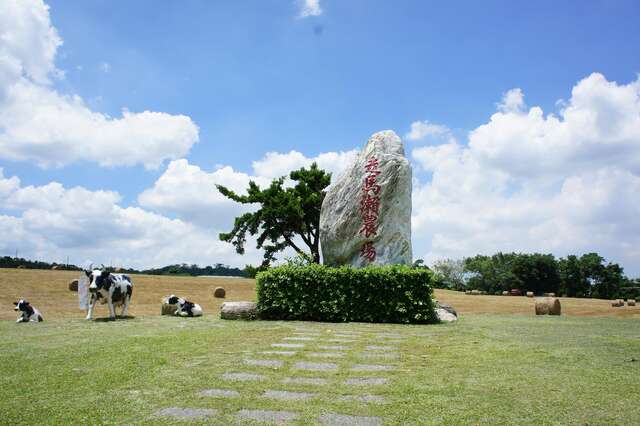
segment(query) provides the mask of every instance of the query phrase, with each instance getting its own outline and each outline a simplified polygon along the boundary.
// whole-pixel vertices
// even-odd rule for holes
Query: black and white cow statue
[[[132,282],[128,275],[122,274],[116,274],[96,269],[92,271],[85,271],[90,280],[89,285],[89,291],[90,295],[88,313],[86,319],[91,321],[95,305],[98,300],[108,304],[110,318],[115,320],[115,306],[122,306],[121,317],[125,317],[131,299],[132,291]]]
[[[180,298],[172,294],[165,299],[166,303],[172,305],[176,305],[176,310],[173,314],[177,316],[188,317],[197,317],[203,315],[203,310],[199,304],[188,301],[183,298]]]
[[[27,322],[42,322],[43,318],[40,312],[36,308],[32,307],[28,301],[22,299],[17,302],[14,302],[14,310],[19,312],[16,323]]]

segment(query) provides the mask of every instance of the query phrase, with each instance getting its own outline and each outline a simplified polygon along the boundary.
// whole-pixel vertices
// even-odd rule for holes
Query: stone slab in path
[[[282,340],[297,341],[311,341],[316,340],[316,337],[304,336],[296,336],[292,337],[286,337]]]
[[[275,343],[271,344],[271,347],[280,348],[304,348],[305,345],[304,344],[294,343]]]
[[[258,410],[247,410],[245,409],[238,412],[235,416],[240,419],[245,420],[250,420],[262,422],[270,422],[280,424],[290,421],[294,420],[298,417],[297,413],[286,411]]]
[[[405,337],[405,336],[398,334],[378,334],[377,337],[391,339],[404,339]]]
[[[352,366],[351,370],[354,371],[388,371],[393,370],[396,368],[394,366],[388,365],[366,364],[357,364],[353,366]]]
[[[345,356],[345,353],[339,352],[311,352],[306,354],[310,357],[323,358],[341,358]]]
[[[246,365],[253,366],[265,367],[274,368],[280,368],[284,365],[283,361],[277,360],[263,360],[249,359],[245,359],[244,362]]]
[[[371,359],[384,359],[388,360],[395,359],[399,359],[400,357],[399,353],[388,352],[376,353],[370,352],[368,353],[362,353],[358,355],[360,358]]]
[[[225,373],[221,376],[226,380],[237,381],[261,381],[265,379],[265,376],[260,375],[256,374],[244,373]]]
[[[289,356],[293,356],[298,352],[292,351],[263,351],[258,353],[265,355],[270,355]]]
[[[361,336],[357,335],[347,334],[341,334],[336,333],[336,334],[332,335],[336,338],[356,339],[357,339]]]
[[[366,350],[375,351],[393,351],[398,350],[398,348],[393,346],[385,346],[369,345],[371,346],[366,346]]]
[[[331,338],[333,339],[329,339],[325,340],[328,342],[343,343],[352,343],[356,341],[350,338],[349,339],[341,338]]]
[[[385,400],[383,396],[379,395],[344,395],[339,398],[340,401],[352,401],[368,403],[383,403]]]
[[[218,389],[206,389],[198,393],[202,396],[211,397],[217,397],[234,398],[240,396],[239,392],[234,390]]]
[[[330,345],[328,346],[318,346],[319,349],[333,351],[342,351],[349,350],[352,348],[348,346],[338,345]]]
[[[304,370],[308,370],[333,371],[338,369],[338,365],[333,363],[322,363],[302,362],[303,361],[294,363],[294,368]]]
[[[378,417],[360,416],[353,416],[329,413],[321,415],[319,419],[321,424],[325,426],[379,426],[383,424],[382,418]]]
[[[303,392],[298,392],[275,390],[266,390],[262,395],[263,397],[268,398],[283,400],[301,400],[308,399],[317,395],[315,393]]]
[[[217,414],[217,410],[213,409],[180,408],[172,407],[170,408],[166,408],[161,410],[156,413],[157,416],[168,417],[172,417],[182,419],[190,419],[201,418]]]
[[[353,379],[348,379],[343,382],[347,385],[363,386],[378,385],[383,385],[388,382],[388,378],[355,378]]]
[[[288,378],[284,378],[282,381],[283,384],[292,384],[313,385],[324,385],[328,384],[328,380],[323,378],[299,377],[290,377]]]

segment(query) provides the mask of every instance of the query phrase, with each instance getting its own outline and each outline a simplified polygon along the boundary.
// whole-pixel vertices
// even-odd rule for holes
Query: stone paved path
[[[270,346],[254,352],[247,351],[241,362],[249,371],[224,372],[220,377],[228,383],[220,388],[204,389],[197,394],[201,397],[211,398],[212,405],[226,398],[240,398],[250,396],[254,404],[231,414],[239,421],[285,424],[300,418],[301,414],[294,411],[260,410],[260,400],[292,401],[303,401],[319,398],[326,398],[365,407],[374,404],[390,403],[383,396],[374,394],[389,384],[393,377],[391,372],[398,367],[384,362],[400,359],[399,345],[403,342],[404,336],[394,333],[384,333],[367,330],[358,331],[311,328],[292,329],[291,335],[282,338],[280,342],[264,343]],[[385,420],[381,417],[353,415],[347,412],[325,412],[315,419],[309,419],[312,423],[333,426],[381,426]],[[219,409],[187,408],[169,407],[156,412],[156,416],[170,417],[183,420],[204,418],[217,414]],[[259,393],[232,389],[235,382],[265,382]],[[330,385],[346,385],[352,390],[346,395],[335,395],[327,391]],[[314,358],[330,360],[334,362],[311,362]],[[277,388],[269,390],[267,383]],[[361,358],[361,363],[352,361]],[[259,375],[254,371],[265,372]]]

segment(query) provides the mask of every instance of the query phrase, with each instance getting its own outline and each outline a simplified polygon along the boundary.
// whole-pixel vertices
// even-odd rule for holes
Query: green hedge
[[[375,266],[359,269],[344,267],[335,268],[316,264],[306,266],[281,266],[261,272],[257,275],[257,285],[258,311],[261,318],[266,319],[342,322],[355,321],[364,322],[411,323],[438,323],[432,301],[432,285],[434,278],[431,272],[425,269],[414,269],[407,266]]]

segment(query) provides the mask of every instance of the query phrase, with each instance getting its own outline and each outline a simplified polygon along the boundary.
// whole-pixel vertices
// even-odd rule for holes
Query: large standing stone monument
[[[352,165],[330,186],[322,205],[320,219],[320,237],[324,263],[331,266],[350,265],[361,267],[371,264],[412,264],[411,235],[411,201],[412,175],[410,163],[404,156],[404,148],[400,139],[393,131],[388,130],[375,133]]]

